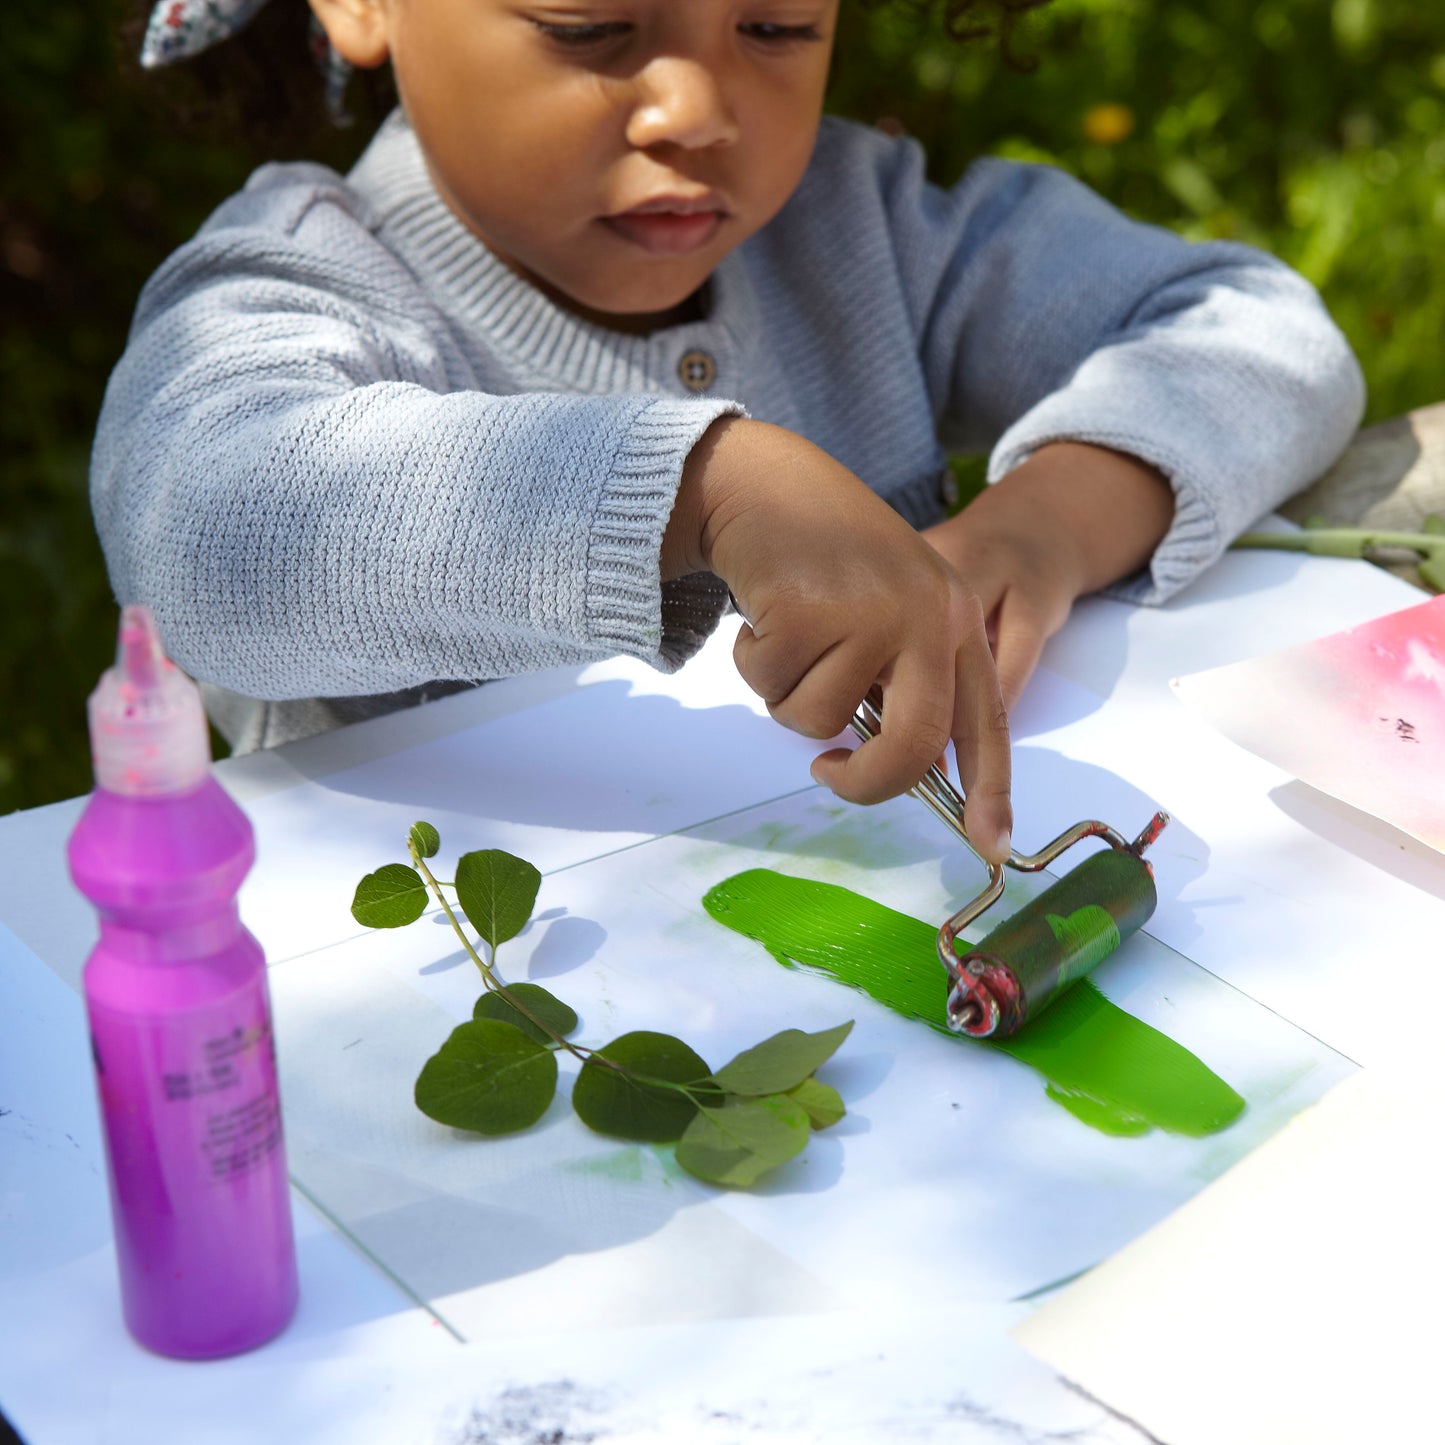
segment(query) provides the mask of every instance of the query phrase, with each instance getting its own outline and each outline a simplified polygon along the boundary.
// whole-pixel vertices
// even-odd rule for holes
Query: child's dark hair
[[[245,143],[269,157],[319,156],[337,148],[337,127],[326,110],[324,81],[309,49],[311,10],[305,0],[270,0],[241,32],[191,59],[144,72],[137,59],[155,0],[129,0],[119,34],[126,67],[137,85],[183,127],[214,139]],[[347,89],[346,108],[355,121],[355,140],[364,140],[396,102],[389,64],[377,69],[352,73]]]
[[[345,145],[327,111],[322,80],[308,45],[311,12],[306,0],[271,0],[239,34],[182,63],[143,73],[136,59],[155,0],[128,0],[128,13],[119,35],[129,71],[182,127],[221,140],[240,141],[269,156],[323,156]],[[1033,70],[1037,61],[1018,52],[1017,38],[1021,23],[1052,0],[854,0],[865,9],[892,7],[913,10],[923,17],[935,11],[944,34],[961,42],[995,39],[1005,63],[1015,70]],[[354,72],[347,88],[347,107],[356,122],[356,137],[364,139],[397,101],[389,64],[375,70]]]

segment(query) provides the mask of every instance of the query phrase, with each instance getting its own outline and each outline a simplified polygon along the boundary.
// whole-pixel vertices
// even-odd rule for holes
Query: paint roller
[[[939,927],[937,952],[951,983],[945,1014],[950,1030],[979,1038],[1009,1036],[1045,1009],[1076,980],[1086,975],[1152,916],[1157,900],[1152,867],[1142,856],[1170,819],[1159,811],[1132,842],[1108,825],[1095,820],[1077,823],[1033,855],[1011,852],[1005,864],[989,864],[984,890]],[[957,947],[959,934],[991,908],[1004,893],[1004,866],[1023,872],[1038,872],[1077,844],[1094,836],[1109,846],[1092,854],[1013,915],[1003,920],[976,945]],[[963,823],[964,799],[936,765],[911,791],[974,852]],[[853,731],[867,741],[882,729],[879,693],[873,691],[850,720]]]

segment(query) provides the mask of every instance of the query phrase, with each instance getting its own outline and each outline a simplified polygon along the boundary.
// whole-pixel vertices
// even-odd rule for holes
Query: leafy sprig
[[[1253,532],[1240,535],[1232,544],[1235,548],[1248,549],[1255,548],[1302,551],[1315,555],[1382,560],[1391,560],[1404,554],[1413,554],[1421,581],[1434,593],[1445,592],[1445,515],[1432,513],[1425,516],[1419,532],[1337,527],[1331,525],[1321,517],[1310,517],[1299,532]]]
[[[422,916],[433,896],[480,973],[484,988],[468,1021],[461,1023],[422,1068],[413,1091],[417,1107],[438,1123],[487,1135],[509,1134],[533,1125],[547,1112],[557,1091],[559,1052],[573,1055],[581,1064],[570,1098],[578,1117],[596,1132],[625,1139],[675,1144],[677,1161],[686,1171],[715,1184],[745,1188],[802,1151],[811,1133],[841,1120],[846,1109],[837,1090],[813,1077],[851,1031],[852,1021],[813,1034],[789,1028],[744,1051],[716,1072],[689,1045],[670,1035],[647,1031],[628,1032],[597,1049],[571,1041],[580,1019],[570,1007],[537,983],[505,983],[496,972],[497,948],[523,930],[531,916],[542,878],[535,866],[502,850],[471,851],[458,858],[454,881],[437,879],[428,862],[440,849],[438,830],[427,822],[416,822],[407,835],[410,864],[388,863],[358,883],[350,910],[358,922],[373,929],[407,926]],[[484,958],[457,915],[457,908],[488,948]]]

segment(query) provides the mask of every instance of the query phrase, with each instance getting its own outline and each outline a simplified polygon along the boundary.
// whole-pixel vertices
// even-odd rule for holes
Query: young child
[[[1046,167],[983,160],[950,192],[929,185],[917,145],[820,115],[838,0],[310,0],[334,54],[356,68],[391,64],[401,103],[347,177],[310,163],[263,166],[147,284],[103,409],[93,459],[94,509],[117,596],[151,604],[173,657],[199,679],[239,747],[263,746],[472,681],[620,653],[680,667],[737,600],[739,671],[779,721],[809,737],[832,738],[875,682],[885,689],[884,731],[861,748],[823,753],[813,775],[844,797],[867,803],[908,789],[953,740],[973,838],[988,858],[1008,852],[1007,710],[1077,597],[1102,587],[1143,603],[1167,598],[1218,556],[1234,534],[1325,469],[1359,423],[1359,368],[1311,289],[1278,261],[1235,244],[1194,245],[1125,218],[1069,177]],[[182,34],[198,15],[223,35],[264,0],[165,0],[151,24]],[[989,490],[945,520],[946,449],[991,450]]]

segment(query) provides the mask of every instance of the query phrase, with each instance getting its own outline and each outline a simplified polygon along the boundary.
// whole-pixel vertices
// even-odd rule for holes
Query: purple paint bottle
[[[235,895],[255,857],[249,820],[211,774],[208,732],[198,688],[163,655],[151,613],[137,604],[122,612],[118,656],[88,701],[96,788],[68,844],[70,871],[77,886],[97,907],[102,932],[83,975],[105,1135],[124,1319],[134,1338],[159,1354],[185,1358],[219,1357],[253,1348],[280,1332],[295,1310],[297,1274],[263,950],[240,921]]]

